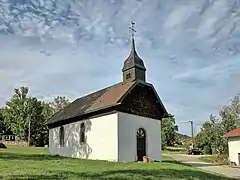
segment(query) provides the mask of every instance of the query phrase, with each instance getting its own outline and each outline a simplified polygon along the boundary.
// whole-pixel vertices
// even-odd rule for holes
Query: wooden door
[[[137,139],[137,160],[139,161],[143,161],[143,156],[146,156],[146,133],[144,129],[143,128],[139,128],[137,131],[136,135]]]

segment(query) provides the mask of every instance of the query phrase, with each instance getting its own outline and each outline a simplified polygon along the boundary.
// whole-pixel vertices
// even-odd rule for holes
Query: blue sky
[[[240,86],[239,80],[240,70],[240,2],[236,0],[200,0],[196,1],[188,0],[151,0],[150,4],[148,0],[91,0],[87,1],[79,0],[52,1],[48,0],[42,1],[35,0],[29,1],[20,1],[0,0],[0,105],[4,104],[7,99],[11,97],[13,88],[28,86],[31,94],[47,101],[58,95],[66,96],[72,100],[88,93],[116,83],[122,80],[121,71],[122,65],[130,50],[130,33],[128,28],[131,20],[135,21],[137,31],[135,40],[138,54],[144,61],[147,71],[147,80],[155,86],[168,111],[175,115],[181,133],[189,134],[189,124],[181,122],[193,120],[196,124],[200,124],[207,119],[210,113],[218,114],[218,110],[239,92]],[[200,126],[195,126],[197,131]]]

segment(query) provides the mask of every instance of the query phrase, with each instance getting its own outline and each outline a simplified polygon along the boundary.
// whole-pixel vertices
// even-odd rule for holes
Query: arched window
[[[61,126],[59,132],[59,143],[61,147],[64,147],[64,128],[65,127]]]
[[[143,156],[146,156],[146,133],[145,129],[141,128],[140,127],[137,131],[136,135],[137,139],[137,160],[139,161],[143,161]]]
[[[83,123],[81,123],[80,128],[80,143],[84,143],[85,141],[85,124]]]
[[[140,127],[137,131],[137,136],[140,137],[145,137],[146,135],[145,129],[141,128]]]

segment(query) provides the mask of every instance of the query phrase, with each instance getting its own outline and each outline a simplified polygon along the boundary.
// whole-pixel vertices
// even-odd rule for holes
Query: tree
[[[10,129],[13,133],[21,139],[26,140],[27,136],[26,137],[27,119],[28,114],[27,109],[27,101],[28,97],[27,96],[28,92],[28,88],[26,87],[22,87],[19,89],[14,89],[14,94],[10,101],[7,101],[4,109],[2,114],[4,119],[4,123],[6,126],[6,128]]]
[[[219,116],[221,117],[221,121],[218,125],[217,127],[218,127],[216,132],[217,134],[215,141],[216,150],[218,154],[227,154],[228,152],[228,148],[227,139],[223,137],[224,134],[238,127],[240,127],[240,98],[238,93],[230,102],[230,104],[228,105],[223,106],[223,107],[219,112]]]
[[[19,88],[15,88],[14,91],[15,92],[14,97],[18,98],[19,99],[24,99],[22,100],[26,99],[29,91],[29,89],[30,88],[26,87],[23,86]]]
[[[219,113],[220,119],[217,119],[216,116],[210,115],[209,120],[204,123],[201,129],[201,132],[197,135],[196,140],[199,148],[200,147],[204,147],[205,145],[209,145],[214,153],[217,154],[227,154],[228,150],[227,139],[223,137],[224,134],[238,127],[240,127],[240,94],[237,94],[230,102],[230,104],[224,106],[220,109]]]
[[[177,144],[179,145],[183,145],[187,143],[189,141],[190,137],[187,135],[179,133],[177,133]]]
[[[34,97],[31,97],[27,99],[27,111],[25,131],[25,138],[27,134],[28,135],[29,126],[28,125],[30,120],[30,144],[32,144],[38,146],[43,146],[44,144],[44,130],[46,126],[45,123],[45,119],[43,113],[43,109],[42,102],[38,100]]]
[[[29,88],[23,87],[19,89],[15,89],[13,97],[6,103],[6,107],[4,108],[3,113],[4,122],[9,129],[17,136],[21,139],[26,141],[28,139],[29,125],[30,121],[30,143],[37,146],[41,146],[48,142],[48,130],[46,124],[46,122],[49,118],[52,115],[53,111],[49,105],[45,103],[40,101],[36,97],[27,97],[28,89]]]
[[[216,146],[214,143],[216,140],[218,128],[217,123],[218,125],[219,121],[216,117],[211,114],[210,113],[209,119],[202,124],[201,130],[197,135],[195,139],[196,146],[199,148],[204,149],[205,146],[211,147],[210,148],[212,152],[212,148]]]
[[[0,135],[4,133],[5,134],[12,135],[13,134],[9,128],[8,129],[4,123],[4,119],[3,114],[4,109],[0,109]]]
[[[43,119],[44,126],[41,133],[42,133],[42,139],[43,137],[44,144],[48,144],[49,140],[49,131],[47,125],[46,127],[46,122],[50,119],[54,112],[53,110],[49,104],[49,103],[42,102],[42,108],[43,106],[42,113],[43,117],[44,121]]]
[[[55,113],[61,110],[66,106],[69,104],[70,104],[70,102],[66,97],[62,96],[56,96],[58,97],[54,98],[53,102],[50,103],[50,107],[52,108],[54,113]]]
[[[166,146],[174,146],[175,142],[176,144],[177,139],[177,135],[178,127],[175,123],[175,119],[172,115],[172,117],[170,117],[162,119],[161,124],[161,130],[162,144],[162,148],[164,148]]]
[[[0,134],[2,134],[3,133],[5,128],[4,123],[4,121],[2,113],[2,111],[4,110],[0,109]]]
[[[239,94],[232,99],[229,105],[225,105],[220,111],[219,114],[222,120],[222,123],[223,129],[226,133],[227,132],[234,129],[238,127],[240,127],[240,99]]]
[[[212,151],[210,146],[209,145],[205,145],[203,149],[204,154],[212,154]]]
[[[205,146],[209,146],[210,148],[211,144],[208,138],[208,136],[204,131],[200,131],[196,136],[195,139],[195,143],[196,147],[201,148],[199,149],[204,149]]]

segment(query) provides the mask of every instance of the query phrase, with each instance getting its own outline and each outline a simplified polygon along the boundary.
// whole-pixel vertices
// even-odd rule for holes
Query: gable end
[[[150,118],[154,119],[158,119],[160,120],[164,117],[166,116],[167,112],[157,94],[153,86],[143,83],[144,84],[138,83],[125,95],[125,96],[122,100],[121,104],[119,105],[117,109],[118,111],[136,115]]]

